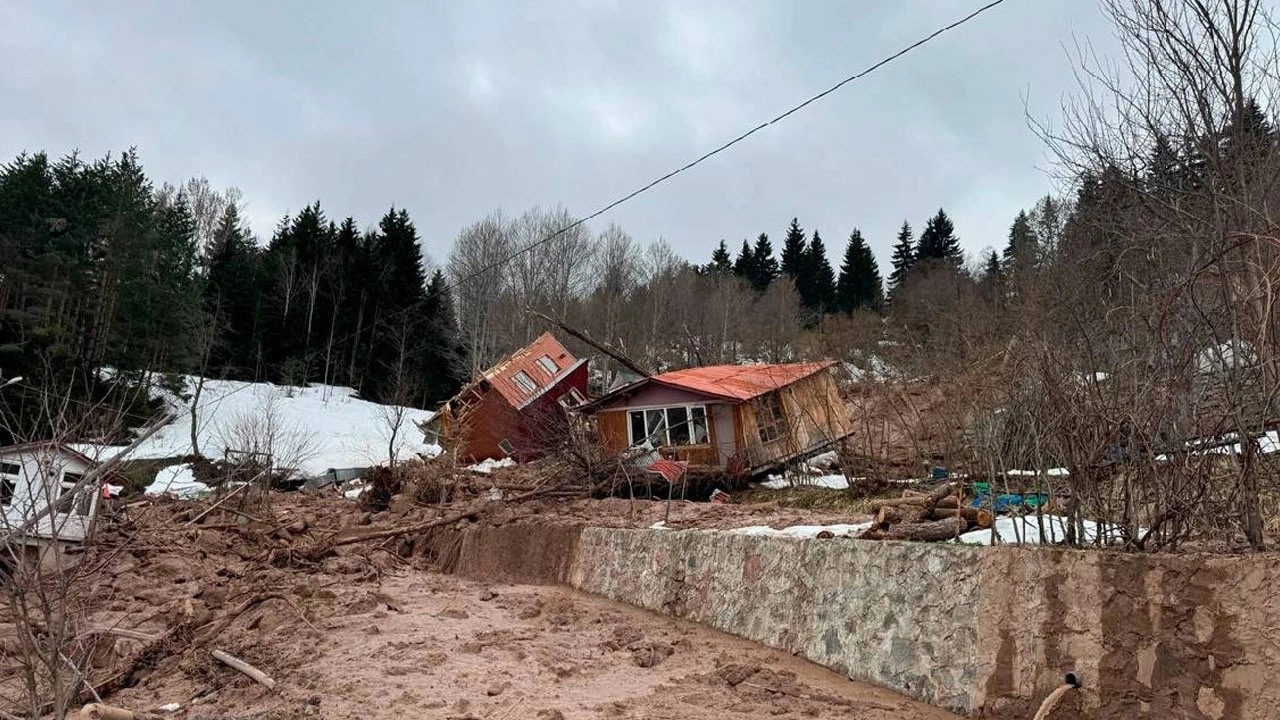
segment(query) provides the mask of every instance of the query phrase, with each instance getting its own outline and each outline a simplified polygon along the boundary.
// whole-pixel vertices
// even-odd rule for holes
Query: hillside
[[[271,453],[277,466],[294,468],[306,476],[318,475],[330,469],[369,466],[387,462],[392,421],[399,412],[401,421],[394,446],[398,458],[439,454],[439,446],[425,444],[417,425],[435,415],[431,411],[382,405],[359,398],[353,388],[318,384],[305,387],[206,379],[195,412],[198,453],[192,448],[192,398],[198,377],[188,375],[184,395],[156,391],[176,418],[129,454],[135,460],[178,458],[197,454],[210,459],[221,458],[226,448]],[[121,451],[121,446],[80,446],[83,452],[102,461]]]

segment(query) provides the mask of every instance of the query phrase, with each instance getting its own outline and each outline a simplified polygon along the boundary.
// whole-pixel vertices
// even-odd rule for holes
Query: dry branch
[[[276,684],[275,680],[259,669],[248,663],[219,649],[214,649],[212,653],[213,658],[242,673],[268,688],[273,690]]]

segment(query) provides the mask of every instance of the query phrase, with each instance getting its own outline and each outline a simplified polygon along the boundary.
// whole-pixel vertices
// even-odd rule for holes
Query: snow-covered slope
[[[222,380],[206,380],[195,413],[200,454],[211,459],[221,459],[225,448],[272,453],[276,466],[295,468],[305,475],[318,475],[329,469],[371,466],[387,463],[392,424],[398,410],[402,414],[395,445],[398,459],[410,458],[415,454],[436,455],[441,448],[424,443],[418,424],[431,418],[434,413],[424,410],[381,405],[355,397],[355,390],[345,387],[318,385],[301,388]],[[158,391],[177,419],[152,436],[130,455],[130,459],[157,459],[193,455],[191,439],[192,402],[163,391]],[[121,447],[79,447],[83,452],[102,460],[118,452]],[[186,378],[186,397],[194,395],[196,378]]]

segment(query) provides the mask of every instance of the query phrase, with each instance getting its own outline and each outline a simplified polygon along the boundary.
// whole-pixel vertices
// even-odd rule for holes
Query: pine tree
[[[726,242],[722,239],[717,247],[712,254],[710,263],[704,267],[707,274],[727,275],[733,272],[734,268],[732,258],[727,248]]]
[[[806,238],[805,233],[799,225],[797,217],[792,219],[787,231],[780,257],[781,262],[780,267],[781,273],[799,281],[805,270],[804,266],[807,253]]]
[[[797,285],[803,307],[807,310],[812,320],[831,311],[835,303],[836,287],[836,278],[825,252],[825,246],[816,228],[801,263],[801,271]]]
[[[1028,214],[1024,211],[1020,211],[1010,228],[1007,244],[1003,251],[1003,261],[1002,274],[1016,286],[1025,283],[1036,270],[1039,257],[1039,241]]]
[[[751,252],[752,256],[751,274],[749,279],[755,291],[763,293],[778,276],[779,272],[778,261],[774,258],[772,245],[767,234],[761,232]]]
[[[879,310],[883,303],[882,278],[874,255],[857,228],[851,232],[844,255],[836,288],[835,310],[850,313],[859,308]]]
[[[208,365],[209,370],[219,375],[241,379],[254,379],[259,305],[259,264],[258,251],[241,222],[235,205],[228,205],[215,231],[208,252],[208,268],[203,289],[202,305],[214,332]]]
[[[421,352],[421,365],[424,378],[423,398],[429,404],[443,401],[453,396],[462,386],[467,378],[466,373],[467,364],[460,336],[451,292],[443,272],[437,269],[433,274],[427,288],[422,313],[425,331],[423,335],[424,345]]]
[[[1004,267],[999,256],[994,250],[990,250],[986,256],[981,277],[979,281],[980,287],[984,288],[990,298],[997,303],[1003,301],[1006,282]]]
[[[904,220],[891,256],[892,269],[889,280],[889,290],[890,296],[901,285],[905,278],[916,262],[916,251],[913,233],[909,224]]]
[[[957,269],[963,261],[963,253],[960,247],[958,238],[955,236],[953,223],[943,210],[939,209],[936,215],[928,220],[921,234],[915,256],[915,261],[940,261]]]
[[[754,275],[754,252],[748,241],[744,239],[739,253],[733,264],[733,273],[737,276],[751,282]]]

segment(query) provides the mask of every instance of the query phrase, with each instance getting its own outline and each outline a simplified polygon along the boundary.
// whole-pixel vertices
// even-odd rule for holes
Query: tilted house
[[[24,535],[36,541],[55,541],[60,544],[83,542],[89,537],[102,492],[102,482],[96,482],[74,494],[67,492],[97,465],[96,461],[61,443],[45,442],[0,447],[0,507],[3,511],[3,532],[22,530]]]
[[[546,333],[489,369],[447,402],[423,428],[427,441],[437,443],[469,462],[510,457],[524,461],[541,455],[546,439],[540,437],[554,417],[585,402],[587,389],[587,360],[576,359],[552,334]]]
[[[820,450],[853,432],[849,411],[840,396],[832,369],[833,361],[784,364],[726,365],[686,369],[647,377],[613,391],[583,407],[594,417],[601,440],[609,451],[619,453],[648,443],[665,457],[688,462],[691,470],[724,471],[736,474],[753,474]]]

